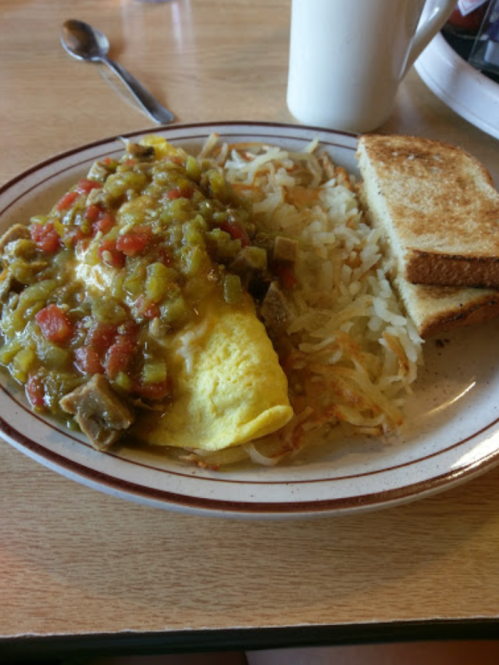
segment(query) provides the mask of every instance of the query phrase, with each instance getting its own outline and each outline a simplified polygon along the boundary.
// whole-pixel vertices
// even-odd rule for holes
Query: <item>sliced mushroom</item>
[[[100,162],[96,161],[91,167],[87,174],[87,178],[95,181],[102,182],[106,179],[110,172],[110,169],[106,167],[106,165]]]
[[[95,374],[89,381],[62,398],[59,403],[63,410],[74,415],[76,421],[82,430],[89,438],[93,446],[100,451],[109,449],[132,424],[135,420],[135,416],[114,391],[105,377],[100,374]]]
[[[275,239],[273,251],[273,260],[279,262],[284,262],[295,263],[298,255],[298,243],[296,240],[288,238],[284,236],[277,236]]]
[[[291,310],[287,298],[278,285],[279,284],[275,281],[270,284],[266,295],[260,307],[260,313],[267,327],[278,333],[282,331],[289,321],[291,317]]]
[[[131,142],[127,143],[127,153],[131,156],[139,160],[144,161],[153,161],[155,158],[155,150],[153,146],[146,146]]]

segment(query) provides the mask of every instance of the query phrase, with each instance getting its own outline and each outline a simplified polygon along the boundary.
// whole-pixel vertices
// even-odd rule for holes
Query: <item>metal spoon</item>
[[[148,115],[156,122],[160,124],[170,123],[174,120],[173,114],[162,106],[131,74],[120,65],[107,56],[109,49],[109,42],[105,35],[85,22],[73,19],[64,22],[61,34],[61,42],[65,50],[72,56],[80,60],[105,63],[123,82]]]

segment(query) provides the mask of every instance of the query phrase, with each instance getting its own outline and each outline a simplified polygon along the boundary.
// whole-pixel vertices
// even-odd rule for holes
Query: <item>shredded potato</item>
[[[361,210],[354,179],[341,166],[336,166],[315,140],[301,154],[261,143],[222,144],[212,136],[203,148],[202,156],[214,160],[240,196],[252,198],[257,227],[284,234],[299,242],[299,255],[294,269],[296,281],[284,290],[293,315],[282,334],[270,333],[288,379],[290,398],[295,414],[291,422],[277,433],[243,446],[230,460],[224,452],[214,455],[192,453],[190,460],[215,468],[246,456],[255,463],[270,466],[294,457],[312,443],[349,435],[382,436],[398,428],[403,423],[403,404],[415,379],[422,355],[422,342],[410,320],[406,318],[390,285],[379,242],[379,232],[370,228]]]

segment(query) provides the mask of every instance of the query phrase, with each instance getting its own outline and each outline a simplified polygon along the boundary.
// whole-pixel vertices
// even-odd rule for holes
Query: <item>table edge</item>
[[[49,636],[27,635],[12,637],[0,637],[0,656],[9,658],[12,663],[42,663],[55,658],[59,661],[76,656],[94,657],[144,655],[220,651],[238,651],[319,646],[388,643],[414,641],[465,640],[490,640],[499,638],[499,616],[494,618],[410,620],[378,623],[302,625],[281,627],[214,629],[147,632],[133,631],[124,631],[117,633],[87,633],[79,635],[54,634]]]

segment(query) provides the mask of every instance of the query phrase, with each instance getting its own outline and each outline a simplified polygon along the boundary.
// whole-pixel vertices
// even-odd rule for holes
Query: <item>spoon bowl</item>
[[[174,119],[173,114],[162,106],[127,70],[107,56],[110,46],[107,37],[101,32],[83,21],[70,19],[63,24],[61,35],[61,42],[67,53],[79,60],[105,63],[118,76],[127,87],[146,113],[156,122],[160,124],[171,123]]]
[[[103,33],[84,22],[73,19],[65,22],[62,29],[61,42],[66,51],[75,58],[82,60],[98,61],[104,56],[108,54],[110,46],[108,39]]]

